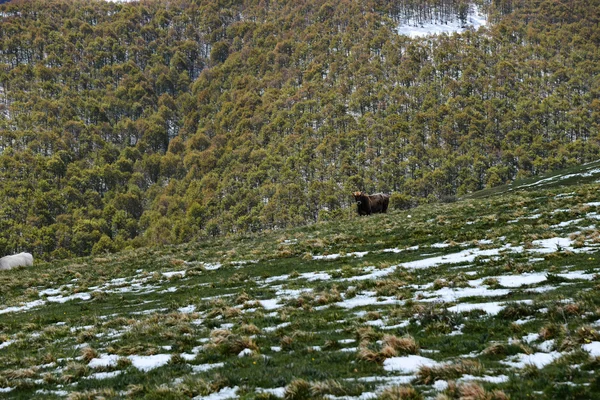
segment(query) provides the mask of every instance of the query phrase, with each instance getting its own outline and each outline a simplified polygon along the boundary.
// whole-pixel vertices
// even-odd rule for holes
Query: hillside
[[[272,230],[330,220],[349,221],[352,192],[356,190],[394,192],[393,205],[397,210],[450,199],[482,189],[599,159],[599,0],[473,1],[349,1],[151,0],[127,3],[71,0],[13,1],[0,7],[0,255],[25,250],[47,260],[133,249],[155,244],[176,244],[215,236]],[[398,34],[407,26],[463,24],[471,7],[485,14],[487,26],[457,34],[417,37]]]
[[[0,393],[7,399],[99,398],[194,399],[315,399],[392,399],[472,396],[476,399],[600,399],[600,372],[597,366],[600,355],[600,299],[594,294],[598,287],[600,187],[597,167],[590,165],[576,174],[585,177],[596,175],[591,183],[575,183],[573,171],[527,183],[528,187],[478,199],[468,199],[449,204],[430,204],[407,210],[256,235],[210,239],[206,241],[48,263],[38,262],[33,266],[0,273]]]

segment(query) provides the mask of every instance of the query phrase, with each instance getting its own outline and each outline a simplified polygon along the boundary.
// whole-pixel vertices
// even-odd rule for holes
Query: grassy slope
[[[365,393],[379,394],[399,382],[408,382],[425,396],[433,396],[444,386],[434,381],[463,380],[474,374],[488,393],[498,388],[514,398],[599,398],[600,375],[597,364],[581,347],[599,340],[600,299],[595,294],[600,236],[596,227],[600,185],[594,181],[565,187],[560,185],[576,181],[573,175],[568,179],[551,179],[546,186],[537,185],[450,204],[424,206],[412,210],[315,225],[250,237],[241,237],[53,263],[0,273],[0,388],[13,388],[0,394],[8,398],[122,398],[189,398],[237,386],[239,398],[274,397],[261,389],[286,388],[288,398],[314,398],[324,394],[355,396]],[[422,368],[417,374],[385,371],[384,360],[414,353],[447,364],[441,368]],[[559,357],[545,367],[512,367],[502,362],[540,352]],[[149,371],[138,370],[130,357],[158,354],[170,355],[170,363]],[[455,313],[448,309],[458,304],[497,302],[503,308],[496,316],[481,310]],[[541,282],[515,287],[502,287],[500,276],[542,275]],[[441,264],[419,269],[404,268],[401,264],[446,255]],[[570,246],[560,245],[554,249],[536,250],[543,238],[570,238]],[[466,263],[447,263],[467,249],[481,255]],[[93,368],[88,362],[104,355],[115,355],[113,365]],[[445,297],[465,293],[469,286],[482,289],[465,298]],[[121,371],[106,379],[95,379],[97,372]],[[583,279],[565,278],[559,274],[581,272]],[[6,307],[22,307],[28,304],[33,308],[6,313]],[[313,255],[340,255],[336,258],[318,261]],[[494,258],[483,254],[491,249],[502,249]],[[383,273],[378,279],[359,279],[375,272]],[[450,386],[445,393],[451,396],[461,391]],[[252,351],[249,356],[237,357],[245,347]],[[351,303],[361,300],[367,305],[349,308]],[[473,279],[486,279],[483,284],[469,283]],[[361,257],[347,253],[369,252]],[[185,270],[185,274],[162,274]]]

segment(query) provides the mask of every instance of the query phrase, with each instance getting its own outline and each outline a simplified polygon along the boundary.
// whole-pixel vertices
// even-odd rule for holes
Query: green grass
[[[578,182],[576,186],[554,186],[494,194],[490,192],[451,204],[431,204],[414,209],[251,236],[224,238],[178,246],[143,249],[111,255],[34,265],[0,273],[0,309],[28,305],[32,308],[0,313],[0,388],[13,388],[1,396],[16,399],[45,398],[190,398],[237,386],[238,398],[271,398],[265,389],[285,388],[287,398],[314,398],[328,394],[354,396],[372,391],[382,398],[393,397],[400,380],[425,396],[436,396],[435,379],[454,380],[443,393],[450,397],[476,389],[490,394],[499,389],[514,399],[537,398],[598,398],[600,383],[597,362],[581,346],[599,340],[600,300],[596,297],[600,236],[596,228],[598,207],[590,203],[600,201],[599,184]],[[406,374],[386,371],[384,360],[404,354],[382,344],[385,335],[414,338],[420,355],[442,363],[443,367]],[[500,249],[496,254],[419,269],[405,269],[403,263],[440,257],[450,259],[460,252]],[[514,368],[504,363],[519,355],[544,351],[561,351],[559,359],[543,367]],[[132,356],[171,355],[168,364],[143,372],[131,363]],[[503,286],[496,277],[538,274],[546,280],[521,286]],[[492,302],[502,305],[500,311],[491,314],[479,309],[457,313],[450,310],[455,305]],[[535,244],[552,237],[571,238],[571,247],[536,251]],[[101,355],[119,356],[117,364],[94,368],[88,362]],[[487,286],[461,297],[452,297],[452,293],[466,293],[474,279],[483,279]],[[479,390],[460,380],[466,374],[481,377]],[[89,378],[95,373],[117,371],[118,375],[104,379]],[[560,276],[566,272],[588,274],[582,279]],[[314,255],[339,255],[333,260],[315,260]],[[505,380],[490,382],[486,377],[506,376]],[[529,343],[522,338],[534,334],[540,335]],[[60,303],[68,296],[83,296]],[[360,258],[351,252],[368,252]],[[250,355],[237,356],[245,348]]]

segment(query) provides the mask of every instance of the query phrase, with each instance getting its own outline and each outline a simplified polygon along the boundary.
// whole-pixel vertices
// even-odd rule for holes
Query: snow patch
[[[527,365],[533,365],[538,368],[542,368],[547,365],[551,363],[562,356],[563,354],[555,351],[550,353],[546,353],[540,352],[532,354],[518,354],[510,359],[514,361],[501,361],[501,363],[508,365],[513,367],[522,369]]]
[[[116,365],[119,358],[119,356],[117,355],[101,354],[100,357],[94,358],[88,363],[88,367],[93,368],[105,367],[114,366]]]
[[[142,356],[133,355],[127,357],[132,363],[133,366],[142,371],[146,372],[151,370],[162,366],[168,363],[172,356],[168,354],[156,354],[158,355]]]
[[[600,357],[600,342],[596,341],[587,344],[583,344],[582,347],[583,350],[589,353],[591,357]]]
[[[383,364],[384,370],[390,372],[413,373],[418,372],[419,368],[423,366],[430,367],[436,367],[441,365],[440,363],[434,360],[425,357],[414,355],[407,356],[399,357],[394,357],[386,359]]]
[[[415,21],[409,21],[407,25],[401,25],[397,27],[397,31],[399,34],[408,36],[414,38],[432,35],[462,33],[468,28],[476,30],[480,27],[488,24],[486,17],[482,14],[476,6],[472,6],[469,10],[465,26],[462,25],[458,19],[441,23],[430,22],[417,24]]]
[[[221,400],[237,398],[236,393],[238,389],[238,386],[232,387],[234,388],[226,387],[219,391],[206,396],[199,396],[193,397],[193,400]]]

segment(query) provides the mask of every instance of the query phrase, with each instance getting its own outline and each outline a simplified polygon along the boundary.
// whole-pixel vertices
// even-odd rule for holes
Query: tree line
[[[396,33],[396,27],[417,15],[435,22],[457,17],[474,2],[443,0],[422,1],[230,0],[151,0],[129,3],[52,0],[15,1],[0,7],[0,253],[27,249],[44,258],[61,258],[162,243],[179,243],[212,235],[253,232],[349,216],[354,190],[393,192],[391,207],[403,208],[434,201],[444,201],[483,188],[597,159],[600,147],[598,129],[600,123],[599,0],[478,1],[477,6],[486,12],[491,25],[476,32],[413,39]]]

